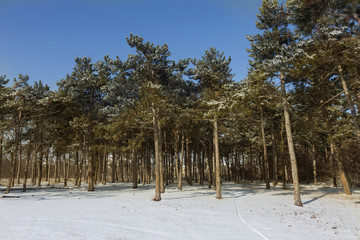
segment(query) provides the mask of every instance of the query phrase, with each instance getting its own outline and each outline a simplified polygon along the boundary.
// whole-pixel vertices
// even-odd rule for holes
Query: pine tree
[[[219,142],[219,129],[218,122],[226,108],[226,101],[224,97],[224,85],[232,82],[232,76],[230,66],[231,59],[230,57],[226,59],[223,52],[221,53],[214,48],[210,48],[210,50],[207,50],[201,60],[194,59],[192,62],[196,67],[189,71],[191,78],[198,80],[202,95],[201,100],[208,109],[203,117],[212,118],[213,128],[213,141],[215,161],[216,189],[216,198],[220,199],[222,198],[221,189],[221,168]]]
[[[300,189],[297,164],[291,127],[289,104],[287,98],[285,84],[286,78],[290,76],[287,75],[295,59],[303,54],[301,47],[303,43],[297,36],[292,33],[288,27],[287,14],[285,7],[283,5],[279,5],[276,0],[264,0],[258,16],[258,21],[255,23],[257,28],[264,31],[262,35],[258,34],[254,36],[247,36],[251,43],[250,55],[253,59],[251,66],[254,71],[260,71],[270,76],[277,74],[280,80],[281,92],[286,132],[291,163],[294,188],[294,201],[296,206],[302,206],[300,195]]]

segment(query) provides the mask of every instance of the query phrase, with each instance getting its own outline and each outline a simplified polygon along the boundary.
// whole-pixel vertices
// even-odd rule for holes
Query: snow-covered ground
[[[341,194],[341,188],[335,188],[319,186],[302,186],[302,199],[305,207],[297,207],[293,205],[293,194],[291,190],[282,190],[280,186],[267,191],[262,184],[244,184],[236,185],[228,182],[223,185],[223,200],[215,199],[215,192],[205,186],[188,186],[184,183],[184,190],[180,191],[176,189],[176,185],[168,186],[159,203],[151,200],[154,194],[154,185],[141,186],[137,189],[132,189],[130,183],[118,183],[116,184],[98,185],[95,192],[87,192],[86,188],[58,189],[57,188],[30,190],[25,193],[14,191],[7,196],[20,196],[20,198],[0,198],[0,239],[8,240],[17,239],[51,239],[55,240],[74,239],[186,239],[315,239],[360,239],[360,189],[353,189],[353,195],[347,196]]]

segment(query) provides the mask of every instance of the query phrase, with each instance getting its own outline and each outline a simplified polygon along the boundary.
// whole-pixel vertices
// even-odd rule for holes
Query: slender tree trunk
[[[34,149],[32,161],[32,172],[31,181],[32,185],[36,185],[37,166],[38,156],[37,152],[38,150],[38,145],[35,141],[34,145]]]
[[[200,185],[204,185],[204,174],[203,176],[204,171],[203,170],[204,166],[203,162],[204,164],[204,151],[200,151],[202,152],[199,152],[198,159],[198,167],[199,183]],[[199,151],[199,146],[198,149]]]
[[[132,154],[132,160],[131,158],[132,164],[132,180],[133,186],[132,188],[134,189],[138,187],[137,184],[137,180],[138,172],[137,170],[138,166],[137,155],[135,151],[136,150],[133,150],[131,156]]]
[[[89,153],[90,155],[90,159],[88,159],[88,191],[94,191],[94,181],[95,159],[95,152],[93,150],[93,146],[90,146]]]
[[[31,156],[31,148],[30,145],[28,151],[27,156],[25,162],[24,176],[23,185],[22,191],[25,192],[26,190],[26,186],[27,182],[28,172],[29,164]]]
[[[160,169],[160,191],[161,193],[165,193],[164,176],[164,168],[163,149],[162,131],[159,121],[158,123],[158,128],[159,146],[158,144],[159,152],[159,159],[160,165],[159,163]]]
[[[64,168],[64,188],[67,187],[67,182],[68,178],[67,173],[67,161],[65,153],[63,156]]]
[[[22,133],[22,128],[20,125],[18,130],[19,132],[18,137],[19,135],[19,139],[17,154],[18,161],[17,168],[17,184],[20,184],[20,179],[22,163],[22,157],[21,140],[20,140]]]
[[[280,76],[282,97],[284,112],[285,126],[288,144],[290,159],[291,166],[292,170],[292,174],[294,189],[294,204],[297,206],[303,206],[300,195],[300,187],[298,175],[297,161],[296,159],[291,128],[290,113],[290,112],[286,95],[285,83],[285,79],[283,74],[281,71]]]
[[[49,156],[48,158],[49,154],[47,150],[46,152],[45,161],[45,174],[46,172],[45,177],[45,181],[49,182],[47,181],[49,181],[48,175],[49,167]]]
[[[312,161],[313,169],[313,184],[316,185],[317,185],[317,164],[315,152],[315,148],[314,146],[310,146],[309,150],[310,152],[310,156]]]
[[[115,183],[116,173],[117,169],[116,171],[117,167],[116,169],[116,155],[114,151],[112,154],[112,167],[111,178],[111,182],[114,183]]]
[[[79,178],[79,152],[76,148],[75,153],[75,176],[74,183],[75,181],[75,186],[78,186]]]
[[[342,85],[350,111],[354,122],[355,132],[358,143],[360,143],[360,130],[359,125],[354,106],[351,96],[350,91],[347,85],[343,72],[342,66],[340,65],[338,65],[338,70],[339,72]]]
[[[160,155],[162,154],[161,152],[160,143],[161,145],[160,138],[159,128],[160,129],[159,123],[157,117],[157,112],[155,108],[154,103],[152,103],[153,121],[154,140],[155,150],[155,186],[156,184],[155,191],[155,196],[153,200],[156,201],[161,201],[161,184],[162,186],[161,179],[161,161],[162,159]]]
[[[327,146],[325,146],[325,150],[326,158],[330,160],[331,172],[332,177],[333,181],[333,187],[337,187],[338,186],[337,184],[336,165],[335,163],[334,154],[331,153],[329,158],[328,150]]]
[[[11,188],[13,180],[14,180],[15,176],[14,161],[15,161],[14,158],[14,153],[11,154],[10,169],[10,177],[8,181],[7,188],[5,194],[10,193]]]
[[[46,172],[47,178],[47,186],[50,186],[51,176],[51,161],[50,157],[49,159],[50,151],[49,149],[46,155],[47,168]]]
[[[275,128],[273,125],[272,138],[272,143],[273,161],[273,186],[275,187],[277,185],[278,181],[278,172],[277,168],[278,162],[278,156],[276,146],[275,132]]]
[[[58,154],[56,151],[55,156],[56,154],[55,158],[55,162],[54,177],[54,182],[57,183],[58,181],[58,177],[59,173],[58,166],[59,159],[58,158]]]
[[[38,167],[37,173],[38,177],[38,181],[37,186],[40,187],[41,187],[42,173],[43,156],[43,148],[41,142],[40,145],[41,143],[40,148],[39,159],[37,167]],[[42,139],[42,138],[43,137],[39,138]]]
[[[216,170],[216,197],[217,199],[221,199],[222,198],[221,185],[221,173],[220,158],[219,149],[218,130],[218,122],[216,118],[214,120],[214,147]]]
[[[146,149],[144,146],[142,149],[142,160],[141,162],[142,166],[141,164],[142,172],[142,185],[146,185],[146,177],[147,173],[146,162]]]
[[[206,147],[205,143],[203,146],[204,146],[205,154],[205,158],[207,163],[208,173],[208,184],[209,182],[208,188],[211,188],[212,184],[213,184],[212,179],[213,174],[212,169],[211,154],[210,155],[211,151],[210,146]]]
[[[260,106],[261,125],[261,129],[263,146],[263,151],[264,171],[264,176],[266,185],[266,189],[270,189],[270,182],[269,169],[269,165],[267,151],[266,141],[265,134],[265,130],[263,114],[263,108],[264,107]]]
[[[180,156],[181,154],[180,159],[180,160],[178,176],[178,187],[176,187],[180,190],[182,190],[182,168],[184,161],[184,151],[185,139],[183,131],[182,133],[181,149]]]
[[[106,185],[107,179],[107,147],[105,144],[103,158],[103,163],[102,178],[102,184],[105,185]]]
[[[328,114],[325,115],[327,115],[326,120],[326,127],[330,135],[329,137],[330,147],[330,152],[333,157],[333,158],[335,161],[337,166],[338,174],[340,178],[344,191],[345,194],[347,195],[351,195],[350,185],[349,184],[346,173],[341,160],[340,151],[333,138],[333,132],[331,122],[328,116]]]
[[[255,176],[255,169],[254,169],[255,167],[253,161],[252,143],[250,142],[249,150],[250,152],[250,181],[252,184],[255,177],[254,174]]]
[[[179,138],[179,134],[177,129],[175,132],[174,152],[175,158],[175,169],[176,179],[180,178],[179,177],[179,154],[178,150]]]
[[[192,167],[192,163],[190,151],[189,142],[189,137],[187,136],[185,141],[186,145],[186,162],[186,176],[187,176],[186,180],[189,185],[192,185],[192,173],[191,169]]]

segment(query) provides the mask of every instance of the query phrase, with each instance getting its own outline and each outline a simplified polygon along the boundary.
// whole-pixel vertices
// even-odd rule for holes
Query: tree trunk
[[[180,159],[180,161],[178,169],[179,169],[178,176],[178,187],[176,187],[180,190],[182,190],[182,168],[184,161],[184,151],[185,139],[183,131],[182,133],[181,149],[180,156],[181,154]]]
[[[64,167],[64,188],[67,187],[67,182],[68,178],[67,173],[67,163],[66,156],[64,153],[63,157]]]
[[[221,173],[220,158],[219,149],[218,130],[218,122],[216,118],[214,120],[214,147],[216,170],[216,197],[217,199],[221,199],[222,198],[221,185]]]
[[[154,103],[152,103],[153,121],[154,140],[155,150],[155,186],[156,184],[155,191],[155,196],[153,200],[156,201],[161,201],[161,178],[160,180],[161,172],[160,174],[161,168],[161,162],[162,158],[160,157],[161,151],[160,144],[162,143],[160,142],[159,123],[157,117],[157,112],[155,108]]]
[[[294,204],[297,206],[303,206],[300,195],[300,187],[298,175],[297,161],[296,159],[291,128],[290,113],[290,112],[286,95],[285,83],[285,79],[283,74],[281,71],[280,75],[281,87],[282,99],[284,111],[285,127],[287,138],[289,151],[291,167],[292,169],[292,174],[294,189]]]
[[[315,148],[314,146],[310,146],[309,151],[310,149],[310,156],[312,161],[313,169],[313,184],[316,185],[317,185],[317,164],[315,152]]]
[[[50,173],[51,175],[51,159],[49,159],[50,151],[49,149],[46,155],[47,169],[46,168],[47,182],[47,186],[50,186],[51,177]]]
[[[270,189],[270,182],[269,169],[269,165],[267,151],[266,141],[265,134],[265,130],[263,114],[263,108],[264,107],[260,106],[261,125],[261,129],[263,146],[263,151],[264,171],[264,176],[266,185],[266,189]]]
[[[37,168],[38,181],[37,186],[40,187],[41,187],[42,173],[43,156],[43,148],[41,142],[40,145],[41,143],[40,147],[39,160],[37,166],[38,170]],[[42,138],[43,137],[39,138],[42,139]]]
[[[160,171],[160,191],[161,193],[165,193],[164,178],[164,168],[163,149],[162,131],[159,120],[158,122],[158,128],[159,146],[158,144],[159,152],[159,159],[160,165],[159,163]]]
[[[186,152],[185,150],[186,156],[186,180],[189,185],[192,185],[192,173],[191,169],[192,167],[192,163],[190,151],[189,142],[189,137],[187,136],[185,141],[186,145]]]
[[[212,178],[213,174],[212,161],[211,162],[212,158],[211,150],[210,148],[212,147],[208,146],[208,148],[204,143],[205,157],[207,163],[208,173],[208,188],[212,188],[211,187],[213,183]]]
[[[116,179],[115,181],[116,175],[116,170],[117,172],[116,167],[116,155],[114,151],[112,154],[112,167],[111,178],[111,182],[114,183],[115,183]]]
[[[278,156],[276,146],[275,132],[275,128],[273,125],[272,138],[272,143],[273,161],[273,186],[275,187],[277,185],[278,181],[278,172],[277,168],[278,162]]]
[[[174,152],[175,158],[175,176],[177,180],[179,177],[179,154],[178,150],[179,138],[179,134],[177,129],[175,132]]]
[[[358,143],[360,143],[360,130],[359,125],[354,106],[351,96],[350,92],[347,85],[343,72],[342,66],[340,65],[338,65],[338,69],[340,76],[341,81],[346,98],[348,105],[349,108],[354,122],[355,132]]]
[[[330,154],[330,157],[328,157],[329,153],[328,155],[328,150],[327,146],[325,146],[325,150],[326,158],[330,160],[331,172],[332,177],[333,181],[333,187],[337,187],[338,186],[337,184],[336,169],[334,155],[332,154]]]
[[[19,145],[17,155],[18,160],[17,163],[18,161],[17,168],[17,184],[20,184],[20,179],[22,163],[22,154],[21,143],[19,143]],[[21,136],[22,132],[20,127],[19,132],[19,136]]]
[[[90,155],[90,159],[88,159],[88,191],[94,191],[94,179],[95,161],[95,154],[93,150],[93,146],[90,146],[89,153]]]
[[[25,162],[24,176],[23,185],[22,191],[25,192],[26,190],[26,186],[27,182],[28,172],[29,164],[31,156],[31,148],[30,145],[28,151],[27,156]]]
[[[137,178],[138,172],[137,170],[138,166],[137,159],[137,155],[135,151],[136,150],[133,150],[131,156],[132,154],[132,160],[131,158],[132,164],[132,179],[133,187],[131,188],[136,189],[138,187],[137,184]]]
[[[15,156],[14,158],[14,153],[11,154],[10,169],[10,174],[11,174],[8,181],[7,188],[5,194],[10,193],[11,188],[13,181],[15,177],[15,172],[14,163],[15,159],[14,161]]]
[[[102,178],[102,184],[105,185],[106,185],[107,179],[107,147],[105,144],[103,158],[103,163]]]
[[[337,166],[338,174],[340,178],[344,191],[345,194],[347,195],[351,195],[351,192],[349,183],[341,160],[340,151],[333,138],[333,132],[331,122],[328,116],[330,114],[324,113],[326,114],[325,119],[326,117],[326,127],[329,133],[330,151],[331,155],[335,161]]]

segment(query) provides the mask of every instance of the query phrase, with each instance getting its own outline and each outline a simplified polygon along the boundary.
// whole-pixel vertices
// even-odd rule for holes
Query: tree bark
[[[66,156],[64,153],[63,157],[64,167],[64,187],[67,187],[67,182],[68,178],[67,173],[67,163]]]
[[[221,179],[221,171],[220,158],[219,149],[218,130],[218,121],[215,117],[214,122],[214,147],[216,170],[216,197],[217,199],[221,199],[222,198]]]
[[[186,141],[185,139],[186,147],[186,177],[187,175],[186,180],[189,185],[192,185],[192,173],[191,169],[192,167],[192,163],[190,151],[189,142],[189,138],[190,137],[186,136]]]
[[[179,167],[178,170],[179,168],[178,177],[178,187],[176,187],[180,190],[182,190],[182,168],[184,161],[184,151],[185,139],[183,131],[182,133],[181,149],[180,156],[181,154],[180,159]]]
[[[347,85],[343,72],[342,66],[340,65],[338,65],[338,69],[340,76],[341,81],[346,98],[348,105],[349,108],[354,122],[355,132],[358,143],[360,143],[360,130],[359,125],[354,106],[351,96],[350,91]]]
[[[179,153],[178,149],[179,139],[179,134],[177,129],[175,132],[174,152],[175,158],[175,176],[177,180],[179,177]]]
[[[38,181],[37,186],[40,187],[41,187],[42,173],[43,156],[43,147],[41,142],[40,141],[40,145],[39,160],[37,166],[38,170],[37,168]],[[40,131],[40,138],[42,142],[42,134]]]
[[[14,180],[15,176],[14,159],[14,153],[11,154],[10,169],[10,174],[11,174],[9,179],[8,181],[7,188],[5,194],[10,193],[11,188],[13,180]]]
[[[261,125],[261,129],[263,146],[263,151],[264,171],[264,176],[266,185],[266,189],[270,189],[270,181],[269,170],[269,166],[267,150],[265,134],[265,128],[263,114],[263,108],[264,107],[260,106]]]
[[[102,184],[105,185],[106,185],[107,179],[107,146],[105,145],[104,149],[103,160],[103,164],[102,168],[103,166],[102,175]]]
[[[90,146],[89,152],[90,154],[90,159],[88,159],[88,191],[94,191],[94,181],[95,159],[95,154],[93,150],[93,146]]]
[[[275,128],[273,125],[272,138],[272,143],[273,161],[273,186],[275,187],[277,185],[278,181],[278,172],[277,168],[278,162],[278,156],[276,146],[275,132]]]
[[[114,151],[112,154],[112,167],[111,178],[111,182],[114,183],[115,183],[116,171],[117,171],[116,168],[116,155]]]
[[[154,140],[155,150],[155,196],[153,200],[156,201],[161,201],[161,181],[160,177],[161,173],[160,174],[161,168],[161,160],[160,153],[161,155],[160,148],[160,144],[159,127],[159,123],[157,117],[157,112],[155,108],[154,103],[152,103],[153,121]]]
[[[135,189],[138,187],[137,182],[138,168],[137,170],[138,166],[137,159],[137,155],[135,150],[133,150],[131,156],[132,154],[132,160],[131,158],[132,164],[132,184],[133,184],[132,188]]]
[[[23,186],[22,191],[25,192],[26,190],[26,186],[27,182],[28,172],[29,164],[31,156],[31,148],[29,145],[29,147],[26,160],[25,159],[25,164],[24,175]]]
[[[340,151],[333,138],[333,132],[331,122],[328,116],[329,114],[326,114],[327,116],[325,116],[326,120],[326,127],[329,133],[330,151],[331,156],[332,156],[336,163],[339,177],[346,195],[351,195],[350,185],[349,184],[346,173],[341,160]]]
[[[280,75],[281,87],[282,99],[284,111],[285,127],[287,138],[289,151],[292,174],[294,189],[294,204],[297,206],[303,206],[300,195],[300,187],[298,175],[297,161],[296,159],[291,128],[290,113],[290,112],[286,95],[285,83],[285,79],[283,74],[281,71]]]

